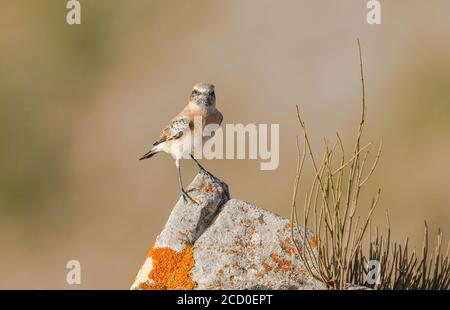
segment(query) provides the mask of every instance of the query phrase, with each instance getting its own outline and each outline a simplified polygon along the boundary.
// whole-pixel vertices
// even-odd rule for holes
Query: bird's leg
[[[207,172],[207,171],[195,158],[191,153],[190,156],[194,161],[197,165],[201,171]]]
[[[185,190],[183,186],[182,177],[181,175],[180,162],[179,160],[176,160],[176,164],[178,172],[179,182],[181,194],[185,203],[189,202],[187,201],[189,200],[195,204],[198,204]]]
[[[195,158],[191,153],[190,155],[191,157],[197,165],[201,171],[205,173],[213,179],[216,180],[218,179],[211,173],[204,168]]]

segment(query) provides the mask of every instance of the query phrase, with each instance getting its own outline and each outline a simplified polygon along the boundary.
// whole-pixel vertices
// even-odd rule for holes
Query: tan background
[[[294,105],[301,104],[317,151],[324,135],[333,138],[336,129],[341,131],[346,145],[350,147],[358,119],[360,91],[356,38],[360,38],[363,44],[367,85],[368,119],[365,141],[384,139],[384,154],[378,170],[363,196],[366,201],[379,185],[384,189],[375,222],[384,227],[384,209],[389,209],[395,239],[402,240],[409,234],[415,246],[420,243],[424,218],[435,231],[439,225],[449,237],[450,171],[450,2],[446,0],[413,1],[409,0],[382,1],[382,25],[370,26],[365,22],[366,1],[126,1],[100,0],[82,1],[82,26],[68,26],[65,21],[65,0],[39,1],[0,0],[0,288],[102,288],[127,289],[154,239],[164,224],[178,196],[176,170],[171,157],[158,156],[142,163],[137,160],[157,136],[160,129],[185,103],[193,84],[199,80],[215,83],[219,107],[228,123],[280,123],[280,167],[274,171],[259,171],[259,161],[217,160],[203,163],[214,173],[229,183],[232,195],[288,217],[296,157],[294,143],[297,132]],[[66,261],[79,259],[82,266],[82,285],[75,287],[66,284]],[[192,162],[184,163],[186,183],[196,172]]]

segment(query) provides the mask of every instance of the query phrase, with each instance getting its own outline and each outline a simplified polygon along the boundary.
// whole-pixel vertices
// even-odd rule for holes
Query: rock
[[[194,245],[193,250],[195,263],[192,273],[192,280],[197,283],[197,289],[316,289],[320,287],[309,275],[302,265],[292,241],[290,221],[275,214],[239,200],[234,199],[228,201],[224,206],[214,222],[199,238]]]
[[[137,275],[131,289],[326,289],[322,283],[312,278],[304,268],[295,246],[292,241],[290,221],[266,210],[257,207],[240,200],[230,199],[228,187],[225,183],[205,173],[199,173],[189,187],[190,194],[200,204],[186,203],[180,198],[161,233],[150,250],[144,263]],[[302,246],[303,227],[294,230],[297,246]],[[312,237],[312,232],[307,232],[308,239]]]
[[[188,189],[189,195],[199,202],[199,206],[191,202],[187,204],[180,198],[172,211],[164,228],[158,237],[154,246],[159,248],[168,247],[178,252],[184,249],[188,244],[192,245],[210,224],[216,214],[217,215],[222,205],[231,198],[226,184],[218,179],[214,179],[205,173],[199,173],[191,184]]]

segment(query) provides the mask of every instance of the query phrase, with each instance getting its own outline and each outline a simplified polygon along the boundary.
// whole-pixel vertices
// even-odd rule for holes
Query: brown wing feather
[[[154,146],[167,141],[179,139],[188,128],[189,130],[190,123],[189,119],[185,118],[178,118],[174,120],[161,131],[161,133],[160,138],[152,145]]]

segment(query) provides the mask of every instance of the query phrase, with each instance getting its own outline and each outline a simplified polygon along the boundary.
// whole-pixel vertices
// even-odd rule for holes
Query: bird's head
[[[190,101],[199,106],[204,107],[214,106],[216,102],[215,92],[215,88],[214,85],[206,83],[198,83],[194,85],[192,92],[190,96]]]

